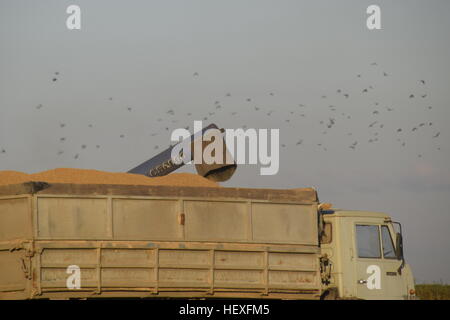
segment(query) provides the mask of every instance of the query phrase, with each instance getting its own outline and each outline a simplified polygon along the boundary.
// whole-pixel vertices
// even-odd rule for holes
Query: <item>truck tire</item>
[[[320,299],[323,300],[338,300],[339,297],[338,294],[337,288],[329,288],[331,289],[327,289],[322,295]]]

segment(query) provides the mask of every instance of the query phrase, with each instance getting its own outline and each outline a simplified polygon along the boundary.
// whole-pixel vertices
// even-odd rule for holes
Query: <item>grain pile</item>
[[[125,173],[116,173],[93,170],[66,168],[58,168],[42,172],[31,174],[15,171],[0,171],[0,185],[16,184],[33,181],[53,183],[88,184],[109,184],[132,185],[154,185],[177,186],[212,187],[220,187],[214,182],[195,174],[185,173],[175,173],[162,177],[151,178],[141,175]]]

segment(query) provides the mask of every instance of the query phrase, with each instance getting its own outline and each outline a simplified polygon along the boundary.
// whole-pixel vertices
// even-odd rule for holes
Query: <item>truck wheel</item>
[[[332,288],[327,290],[322,294],[321,299],[322,300],[337,300],[338,298],[338,293],[336,288]]]

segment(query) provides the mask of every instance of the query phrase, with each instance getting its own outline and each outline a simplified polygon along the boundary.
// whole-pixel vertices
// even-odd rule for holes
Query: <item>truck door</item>
[[[356,236],[356,258],[355,260],[357,288],[356,292],[358,298],[365,299],[383,299],[384,284],[382,283],[381,256],[381,245],[379,233],[379,225],[374,225],[356,224],[355,234]]]
[[[383,252],[383,266],[384,270],[383,274],[387,288],[385,299],[404,299],[407,289],[402,277],[401,271],[398,270],[402,262],[397,257],[394,244],[393,229],[390,228],[389,225],[381,225],[380,227],[382,248]]]
[[[398,272],[401,261],[397,260],[390,230],[388,225],[370,224],[357,224],[355,226],[356,250],[356,257],[355,261],[356,265],[357,287],[357,297],[364,299],[403,299],[402,293],[404,285],[401,276]]]

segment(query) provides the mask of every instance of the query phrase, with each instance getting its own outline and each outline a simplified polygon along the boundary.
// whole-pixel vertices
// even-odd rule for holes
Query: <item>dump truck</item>
[[[270,189],[113,185],[69,184],[30,182],[21,184],[0,186],[0,299],[27,299],[114,298],[126,297],[143,298],[261,298],[284,299],[410,299],[414,297],[414,284],[411,269],[404,261],[401,228],[386,214],[371,212],[339,210],[320,203],[315,189],[311,188],[281,190]]]
[[[327,203],[320,203],[315,188],[300,188],[287,190],[213,187],[54,183],[32,182],[0,186],[0,299],[137,298],[255,298],[282,299],[413,299],[415,295],[412,272],[404,257],[401,225],[382,213],[333,209]],[[172,159],[172,146],[128,172],[152,177],[162,176],[182,167]],[[197,173],[213,181],[226,181],[235,173],[236,163],[196,164]],[[219,129],[214,123],[189,138],[195,142],[209,129]],[[224,155],[229,151],[224,143]]]

